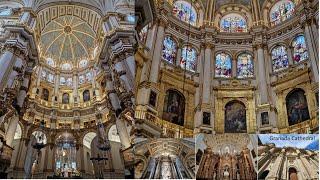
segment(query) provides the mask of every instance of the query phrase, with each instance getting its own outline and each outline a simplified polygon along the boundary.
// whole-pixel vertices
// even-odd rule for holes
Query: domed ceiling
[[[87,22],[75,16],[69,15],[65,15],[52,20],[47,24],[41,33],[40,46],[40,50],[43,57],[48,58],[53,58],[55,66],[59,66],[67,62],[73,64],[74,68],[78,66],[78,62],[84,59],[88,59],[88,60],[93,58],[94,49],[96,46],[96,35],[95,31],[91,28]]]

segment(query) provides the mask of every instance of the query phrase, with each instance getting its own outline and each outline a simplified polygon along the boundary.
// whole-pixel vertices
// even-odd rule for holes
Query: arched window
[[[168,62],[170,63],[174,63],[175,62],[177,47],[175,42],[171,37],[167,36],[166,38],[165,36],[163,43],[162,58]]]
[[[56,66],[55,65],[54,60],[51,58],[47,58],[47,64],[52,67]]]
[[[64,104],[68,104],[69,102],[69,94],[67,93],[63,93],[62,100],[63,105]]]
[[[282,70],[288,67],[289,64],[287,52],[286,48],[283,46],[277,46],[273,48],[271,53],[272,59],[272,64],[274,73],[275,72]]]
[[[53,74],[49,73],[48,72],[47,80],[48,82],[53,83],[54,83],[55,76]]]
[[[66,85],[66,81],[65,77],[60,77],[60,85]]]
[[[109,130],[108,133],[108,137],[109,141],[117,142],[121,142],[120,139],[116,125],[112,125]]]
[[[173,5],[173,10],[172,12],[174,16],[178,18],[178,19],[187,23],[189,23],[194,26],[196,25],[197,18],[197,14],[195,8],[191,6],[191,4],[185,1],[178,0],[180,1],[176,1]]]
[[[195,48],[185,46],[182,50],[182,53],[180,63],[181,68],[194,72],[195,72],[196,68],[197,58],[197,53],[195,49]]]
[[[72,65],[68,63],[64,63],[64,65],[63,63],[61,67],[62,69],[63,70],[71,70],[72,69]]]
[[[90,94],[89,90],[85,90],[83,93],[83,101],[86,102],[90,100]]]
[[[222,77],[226,78],[231,77],[232,69],[232,62],[231,57],[230,55],[223,52],[217,54],[215,60],[215,77]]]
[[[48,101],[49,96],[49,92],[48,89],[43,89],[42,94],[42,99]]]
[[[297,170],[294,168],[290,167],[288,171],[289,171],[289,180],[298,180]]]
[[[86,67],[88,63],[89,62],[85,59],[81,60],[79,63],[79,67],[82,68]]]
[[[254,70],[253,59],[251,55],[247,53],[243,53],[239,55],[237,59],[237,77],[240,78],[253,77],[254,73]]]
[[[14,135],[14,139],[20,139],[22,136],[22,129],[20,125],[21,124],[17,124],[17,126],[16,131]]]
[[[300,89],[294,89],[287,95],[286,100],[286,104],[288,119],[289,126],[302,122],[306,120],[309,120],[310,118],[309,114],[307,101],[304,90]]]
[[[220,32],[228,32],[232,33],[243,32],[247,32],[247,23],[245,19],[241,15],[234,13],[233,13],[223,16],[220,22]]]
[[[0,16],[9,16],[13,14],[12,8],[10,7],[0,7]]]
[[[288,0],[282,0],[278,2],[271,8],[270,15],[271,26],[273,26],[279,24],[284,21],[290,18],[293,14],[295,9],[295,5],[292,1]]]
[[[245,133],[247,132],[246,121],[246,108],[244,104],[242,102],[238,101],[230,101],[232,102],[228,102],[225,107],[225,133]]]
[[[183,95],[179,92],[175,90],[168,90],[166,93],[165,100],[163,116],[163,119],[168,121],[179,125],[182,126],[184,125],[184,121],[185,103],[185,99]]]
[[[300,63],[298,62],[303,61],[309,58],[308,53],[306,45],[305,38],[303,35],[299,35],[294,39],[292,43],[293,51],[293,59],[294,63]]]

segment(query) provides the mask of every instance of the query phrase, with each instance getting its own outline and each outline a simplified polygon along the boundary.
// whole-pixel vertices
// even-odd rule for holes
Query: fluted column
[[[160,69],[161,55],[163,43],[165,27],[166,25],[165,21],[161,19],[158,22],[158,26],[156,38],[156,42],[152,59],[151,69],[150,74],[150,81],[154,83],[157,83]]]
[[[260,104],[267,104],[268,102],[268,93],[267,88],[266,73],[265,66],[266,66],[264,62],[264,52],[263,48],[264,46],[263,44],[259,44],[256,46],[257,58],[257,65],[258,71],[255,71],[259,74],[257,74],[258,78],[258,83],[260,94]]]
[[[56,102],[54,101],[55,99],[56,96],[59,102],[59,93],[60,79],[60,73],[58,73],[55,75],[54,88],[54,96],[52,98],[52,102]]]
[[[20,106],[18,107],[22,107],[25,99],[27,95],[27,91],[28,89],[29,83],[31,76],[31,74],[29,73],[27,74],[26,74],[21,87],[20,88],[19,94],[17,98],[17,104]]]
[[[202,102],[204,104],[209,104],[211,100],[210,97],[211,97],[211,93],[210,89],[211,87],[212,71],[211,73],[212,67],[212,53],[213,45],[207,43],[205,49],[205,56],[203,78],[203,86],[202,97],[203,95]]]
[[[72,80],[73,84],[73,102],[75,103],[79,102],[78,95],[78,82],[77,73],[74,73],[73,76],[73,82]]]
[[[9,72],[12,68],[13,65],[15,61],[15,58],[12,52],[6,49],[2,50],[5,51],[1,54],[0,61],[0,90],[1,90],[5,87],[6,83],[5,82],[6,76],[8,76]]]
[[[12,147],[12,143],[13,141],[14,135],[16,131],[17,126],[19,121],[19,117],[18,116],[14,116],[10,119],[9,124],[9,125],[6,132],[6,144],[10,146],[11,147]]]

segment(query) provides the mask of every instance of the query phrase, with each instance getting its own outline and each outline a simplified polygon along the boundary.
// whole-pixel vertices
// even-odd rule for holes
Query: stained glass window
[[[49,73],[47,77],[47,81],[51,83],[54,83],[54,75]]]
[[[272,59],[273,71],[276,72],[281,70],[287,68],[289,63],[288,61],[288,57],[286,49],[284,46],[277,46],[273,48],[271,53]]]
[[[288,0],[282,0],[278,2],[271,8],[270,17],[272,27],[274,25],[275,25],[279,24],[284,21],[291,17],[293,15],[295,7],[295,5],[292,1]]]
[[[45,80],[47,76],[47,75],[46,71],[41,71],[41,78]]]
[[[80,75],[79,78],[79,84],[83,84],[85,82],[85,78],[84,75]]]
[[[66,83],[66,85],[71,87],[72,85],[72,78],[70,77],[71,78],[67,78]]]
[[[175,16],[182,21],[189,23],[194,26],[196,25],[197,18],[197,14],[195,9],[191,5],[190,3],[183,1],[176,1],[173,6],[173,12],[174,16]]]
[[[254,70],[253,59],[251,55],[247,53],[242,53],[244,54],[240,54],[237,59],[237,77],[240,78],[253,77],[254,74]]]
[[[92,72],[88,72],[87,74],[86,72],[86,81],[91,81],[92,79]]]
[[[182,49],[182,53],[180,63],[181,68],[194,72],[195,72],[196,68],[197,58],[197,53],[195,49],[191,47],[185,47]]]
[[[83,68],[87,66],[88,62],[85,58],[83,61],[82,59],[79,63],[80,68]]]
[[[304,36],[302,35],[297,36],[294,40],[293,39],[292,45],[294,49],[293,54],[293,59],[294,63],[297,63],[304,60],[308,59],[308,53]]]
[[[247,32],[247,25],[246,21],[241,15],[233,13],[232,13],[223,17],[220,22],[220,31],[223,32],[229,32],[233,33],[238,32]]]
[[[215,60],[216,60],[215,67],[215,77],[224,77],[226,78],[231,77],[232,69],[232,62],[231,57],[230,55],[223,52],[218,54],[217,53]]]
[[[56,66],[54,64],[54,60],[51,58],[47,58],[47,64],[52,67]]]
[[[63,63],[65,64],[62,64],[62,70],[71,70],[72,68],[71,64],[67,63]]]
[[[66,85],[66,81],[65,77],[60,77],[60,85]]]
[[[6,7],[1,7],[0,10],[0,16],[8,16],[12,15],[13,11],[12,12],[12,8]]]
[[[174,63],[176,55],[177,47],[175,41],[170,37],[165,37],[163,44],[162,57],[165,60],[171,63]]]

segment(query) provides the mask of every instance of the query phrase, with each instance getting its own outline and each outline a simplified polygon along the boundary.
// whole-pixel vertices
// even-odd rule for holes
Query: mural
[[[226,78],[231,77],[232,67],[232,63],[231,56],[225,53],[220,53],[216,55],[215,72],[215,77],[222,77]]]
[[[69,102],[69,94],[68,93],[64,93],[62,97],[62,103],[64,104],[68,104]]]
[[[197,53],[195,49],[191,47],[185,47],[182,49],[182,53],[180,63],[181,68],[194,72],[195,72],[196,69]]]
[[[245,53],[238,55],[237,68],[237,77],[240,78],[253,77],[254,74],[254,70],[253,59],[251,55],[246,53]]]
[[[289,126],[302,122],[306,120],[310,119],[307,101],[306,99],[305,92],[301,89],[295,89],[288,94],[286,98],[286,103],[287,111]]]
[[[300,35],[295,38],[292,43],[293,51],[293,59],[294,63],[300,63],[298,62],[303,61],[307,59],[308,59],[308,53],[304,36],[302,35]]]
[[[85,90],[83,93],[83,101],[86,102],[90,100],[90,94],[89,90]]]
[[[247,25],[246,21],[241,15],[233,13],[223,16],[220,22],[220,32],[228,32],[232,33],[243,32],[247,32]]]
[[[196,25],[197,18],[197,14],[195,9],[188,2],[182,1],[176,1],[173,5],[173,10],[172,12],[174,16],[178,18],[178,19],[187,23],[189,23],[194,26]]]
[[[285,47],[283,46],[277,46],[273,48],[271,53],[272,59],[272,64],[274,73],[275,72],[282,70],[288,67],[289,64],[287,52]]]
[[[185,99],[183,95],[177,91],[175,90],[168,90],[166,94],[164,107],[163,118],[163,119],[176,124],[182,126],[184,125],[184,121],[185,103]]]
[[[177,48],[176,45],[175,41],[170,37],[165,37],[164,41],[163,42],[162,58],[168,62],[170,63],[174,63],[176,55]]]
[[[238,101],[230,101],[232,102],[227,103],[225,107],[225,133],[246,133],[246,111],[245,106],[242,102]]]
[[[295,5],[292,1],[288,0],[282,0],[278,2],[271,8],[270,15],[271,25],[275,25],[279,24],[284,21],[290,18],[293,14],[295,9]]]

